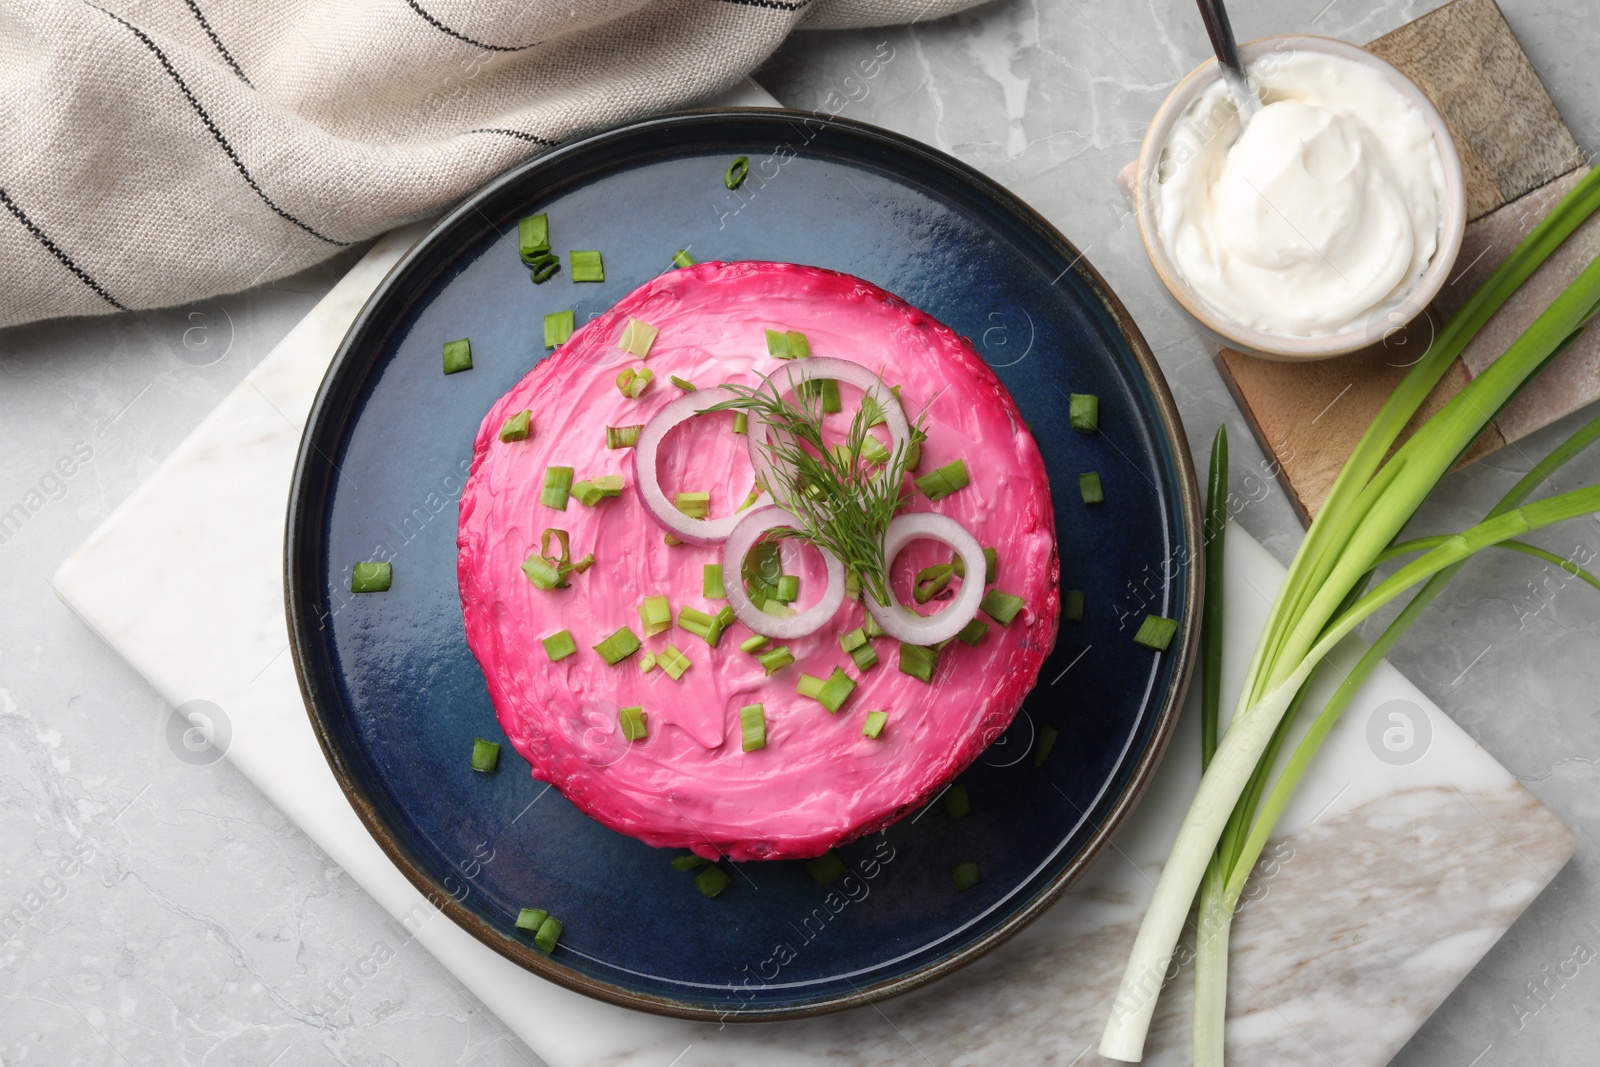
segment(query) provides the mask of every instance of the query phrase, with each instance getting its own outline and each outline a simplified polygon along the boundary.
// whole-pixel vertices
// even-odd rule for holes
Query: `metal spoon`
[[[1262,106],[1259,96],[1251,87],[1239,55],[1237,44],[1223,0],[1196,0],[1215,52],[1221,72],[1239,111],[1241,126],[1247,123]]]

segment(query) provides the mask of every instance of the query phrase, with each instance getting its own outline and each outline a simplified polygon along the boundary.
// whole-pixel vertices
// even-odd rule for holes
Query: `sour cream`
[[[1264,105],[1242,130],[1236,109],[1220,79],[1201,93],[1176,123],[1161,156],[1155,205],[1159,232],[1178,271],[1194,292],[1222,316],[1255,330],[1287,336],[1325,336],[1363,325],[1375,310],[1402,300],[1422,275],[1438,245],[1445,176],[1440,150],[1423,115],[1377,71],[1347,58],[1309,51],[1268,54],[1247,66],[1253,82],[1263,87]]]

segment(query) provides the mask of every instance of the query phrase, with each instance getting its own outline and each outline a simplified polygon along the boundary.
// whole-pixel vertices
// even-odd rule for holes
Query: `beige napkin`
[[[975,0],[317,0],[106,0],[0,0],[0,71],[5,117],[0,130],[0,246],[7,284],[0,286],[0,326],[43,318],[155,307],[235,291],[301,270],[355,242],[438,211],[516,162],[591,131],[680,106],[726,88],[756,68],[794,28],[838,28],[931,19],[968,6]]]

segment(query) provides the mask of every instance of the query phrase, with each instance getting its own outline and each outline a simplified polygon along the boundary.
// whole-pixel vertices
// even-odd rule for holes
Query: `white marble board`
[[[307,720],[288,653],[281,582],[283,520],[293,459],[312,398],[338,342],[364,300],[422,229],[418,225],[384,238],[58,571],[57,593],[176,706],[203,700],[227,710],[227,757],[538,1054],[555,1067],[643,1064],[1096,1063],[1093,1049],[1128,946],[1198,772],[1198,736],[1191,707],[1147,797],[1090,874],[1031,928],[956,976],[879,1005],[799,1023],[714,1026],[660,1019],[591,1001],[523,972],[440,917],[386,859],[348,807],[322,757]],[[1566,828],[1405,678],[1385,664],[1354,701],[1286,815],[1235,928],[1229,1037],[1234,1064],[1320,1063],[1372,1067],[1387,1061],[1568,860],[1574,844]],[[1230,685],[1283,572],[1280,566],[1236,525],[1229,534]],[[1175,980],[1158,1013],[1147,1062],[1187,1062],[1187,976]]]

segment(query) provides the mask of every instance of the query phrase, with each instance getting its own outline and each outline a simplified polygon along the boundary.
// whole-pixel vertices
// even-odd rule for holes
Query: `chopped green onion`
[[[594,565],[595,559],[593,553],[588,553],[581,559],[571,564],[571,572],[580,574],[584,573]]]
[[[869,435],[862,439],[860,449],[861,458],[871,464],[878,466],[888,463],[891,458],[891,454],[888,448],[875,437]]]
[[[669,546],[675,546],[683,544],[684,542],[669,532],[664,535],[663,539],[663,543]]]
[[[926,683],[930,683],[937,667],[939,654],[937,649],[900,642],[898,665],[900,672],[913,676]]]
[[[556,662],[576,653],[577,649],[574,641],[569,631],[564,629],[541,640],[550,660]]]
[[[641,674],[647,674],[656,668],[658,664],[657,656],[653,653],[647,652],[640,660],[639,668]]]
[[[969,646],[976,646],[987,632],[990,626],[978,619],[974,618],[968,622],[956,636],[960,640]]]
[[[711,620],[709,631],[703,635],[705,641],[712,647],[717,647],[723,634],[738,618],[731,607],[724,605]]]
[[[775,598],[787,604],[793,603],[798,597],[800,581],[798,575],[781,575],[777,582]]]
[[[522,908],[515,924],[517,928],[535,934],[548,916],[547,912],[541,909]]]
[[[686,392],[694,392],[698,390],[695,384],[687,380],[671,374],[669,378],[673,385]]]
[[[870,638],[887,636],[887,634],[878,623],[876,619],[871,613],[867,613],[863,626],[863,632]]]
[[[981,877],[977,863],[966,862],[957,865],[951,869],[951,878],[957,889],[963,891],[978,885],[981,881]]]
[[[806,335],[798,331],[778,331],[767,329],[766,336],[769,355],[775,358],[786,360],[809,357],[811,353]]]
[[[705,599],[725,599],[726,595],[722,575],[722,566],[718,564],[706,564],[703,568],[703,582],[702,594]]]
[[[674,495],[674,505],[680,512],[692,518],[701,519],[705,518],[709,513],[710,494],[706,492],[681,492]]]
[[[469,339],[460,339],[444,343],[443,348],[443,373],[447,375],[471,369],[473,365]]]
[[[832,713],[837,713],[858,684],[841,669],[836,667],[814,697]]]
[[[573,482],[573,494],[584,507],[593,507],[601,501],[622,495],[622,474],[609,474],[596,478],[587,478],[582,482]]]
[[[808,399],[819,399],[823,414],[837,413],[843,409],[837,381],[832,379],[813,379],[799,384],[794,388],[797,396]]]
[[[948,496],[968,485],[971,481],[964,461],[959,459],[915,479],[916,486],[931,501],[936,501]]]
[[[1174,620],[1156,615],[1147,615],[1133,638],[1135,643],[1157,651],[1167,650],[1179,624]]]
[[[864,644],[851,650],[849,654],[859,670],[864,672],[876,666],[879,662],[879,657],[870,644]]]
[[[984,547],[982,551],[986,561],[985,585],[993,583],[997,575],[997,550],[992,547]],[[955,575],[964,579],[966,575],[965,561],[959,553],[952,553],[951,562]]]
[[[987,614],[1002,626],[1009,626],[1016,616],[1025,606],[1025,601],[1021,598],[1004,592],[998,589],[991,589],[986,592],[980,604],[980,610]]]
[[[805,868],[809,876],[819,885],[828,885],[837,881],[847,873],[847,867],[831,850],[806,862]]]
[[[616,375],[616,384],[622,395],[631,399],[637,399],[648,389],[654,379],[654,372],[647,368],[625,368]]]
[[[713,649],[722,638],[724,626],[719,614],[707,614],[699,608],[684,608],[678,608],[678,629],[687,630],[696,637],[703,638]]]
[[[842,401],[837,381],[833,379],[820,379],[818,383],[818,391],[820,395],[824,414],[838,413],[842,411]]]
[[[704,638],[708,637],[715,620],[711,615],[691,607],[686,606],[680,609],[677,623],[680,628]]]
[[[629,317],[617,343],[618,348],[641,359],[646,359],[659,333],[657,328],[641,320]]]
[[[814,699],[818,697],[826,684],[826,680],[803,673],[799,677],[797,688],[797,693],[802,696]]]
[[[475,739],[471,761],[472,770],[482,773],[491,773],[497,768],[500,746],[496,743],[479,738]]]
[[[571,308],[555,312],[547,313],[543,320],[543,339],[545,349],[553,349],[570,339],[575,330],[575,314]]]
[[[1072,589],[1063,594],[1061,605],[1061,616],[1065,621],[1076,622],[1082,622],[1084,615],[1085,595],[1082,590]]]
[[[758,653],[770,643],[770,638],[758,634],[746,639],[740,643],[739,647],[742,652],[753,654]]]
[[[748,413],[743,411],[738,411],[734,416],[732,432],[741,435],[748,435]]]
[[[770,585],[775,585],[782,572],[782,561],[780,549],[776,540],[759,541],[750,551],[742,563],[741,573],[745,579],[758,578]]]
[[[685,855],[674,857],[671,862],[672,867],[679,871],[688,871],[709,865],[710,862],[702,857],[690,853]]]
[[[608,665],[613,665],[630,656],[641,647],[638,637],[624,625],[600,643],[592,646]]]
[[[694,880],[695,887],[707,898],[713,898],[720,894],[731,882],[731,878],[719,865],[707,865]]]
[[[531,267],[530,278],[534,284],[543,284],[559,272],[560,262],[558,257],[550,253],[542,253],[527,263]]]
[[[618,449],[634,447],[643,428],[642,425],[615,427],[605,426],[607,449]]]
[[[840,636],[839,641],[842,650],[848,652],[867,645],[867,636],[861,627]]]
[[[388,562],[358,562],[352,568],[350,590],[354,593],[363,593],[387,591],[392,587],[392,564]]]
[[[923,604],[945,590],[954,578],[954,567],[950,563],[923,568],[916,576],[913,589],[913,597],[916,603]]]
[[[542,504],[557,510],[566,510],[574,474],[573,468],[564,466],[551,466],[546,469],[543,488],[540,499]]]
[[[797,611],[788,603],[775,599],[768,599],[761,606],[761,610],[765,614],[777,617],[785,617],[794,615]]]
[[[1080,493],[1083,503],[1087,505],[1097,505],[1104,502],[1104,493],[1100,475],[1096,472],[1088,472],[1079,475]]]
[[[964,784],[958,782],[950,786],[944,793],[944,804],[948,817],[953,818],[965,817],[971,810],[970,796]]]
[[[729,190],[737,190],[745,181],[749,168],[749,158],[742,155],[735,158],[726,169],[724,177],[725,187]]]
[[[674,681],[679,680],[692,664],[686,655],[671,645],[667,645],[658,656],[658,661],[661,667]]]
[[[567,564],[570,558],[570,550],[569,535],[567,531],[556,528],[547,528],[541,533],[540,553],[547,563],[560,567]],[[560,550],[559,556],[553,556],[550,549],[552,539],[558,543]]]
[[[674,253],[672,260],[675,266],[681,268],[687,268],[695,265],[695,260],[684,250],[680,249]]]
[[[595,250],[569,251],[573,282],[603,282],[605,278],[601,253]]]
[[[518,224],[519,252],[521,258],[525,263],[550,250],[548,222],[547,215],[542,213],[520,219]]]
[[[552,953],[557,944],[564,929],[563,923],[552,917],[546,917],[534,937],[535,946],[547,954]]]
[[[1048,725],[1042,725],[1037,738],[1033,759],[1034,766],[1042,766],[1047,758],[1059,734],[1059,730],[1055,727]]]
[[[795,662],[795,657],[789,648],[785,646],[775,646],[766,652],[759,655],[758,660],[768,676]]]
[[[741,707],[739,711],[742,739],[742,751],[749,752],[764,748],[767,744],[763,705],[759,703]]]
[[[1084,433],[1095,432],[1098,427],[1099,397],[1092,394],[1071,394],[1069,400],[1069,423],[1074,430]]]
[[[523,410],[508,417],[503,423],[498,434],[499,440],[504,443],[526,440],[529,436],[531,431],[531,411]]]
[[[864,414],[866,428],[871,428],[886,423],[887,419],[881,408],[869,393],[862,398],[862,410]]]
[[[672,623],[672,615],[668,597],[661,595],[646,596],[637,609],[646,638],[653,636],[671,627]]]
[[[872,739],[878,739],[887,721],[887,714],[882,711],[870,711],[866,714],[862,731],[863,736]]]
[[[522,566],[524,573],[535,586],[547,591],[565,587],[564,576],[559,569],[559,565],[549,563],[537,554],[533,554],[526,559]]]
[[[648,716],[641,706],[620,708],[618,714],[620,727],[624,738],[630,742],[643,739],[647,736],[647,720]]]

